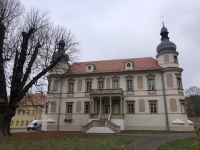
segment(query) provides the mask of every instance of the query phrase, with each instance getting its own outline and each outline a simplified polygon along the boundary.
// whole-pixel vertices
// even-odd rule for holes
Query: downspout
[[[163,93],[164,103],[165,110],[166,124],[166,130],[168,130],[169,132],[170,129],[168,116],[167,105],[166,98],[165,85],[164,79],[163,70],[161,70],[162,84]]]
[[[59,104],[58,117],[57,130],[58,131],[59,131],[60,119],[60,114],[61,106],[62,92],[62,86],[63,80],[61,78],[60,85],[60,93]]]

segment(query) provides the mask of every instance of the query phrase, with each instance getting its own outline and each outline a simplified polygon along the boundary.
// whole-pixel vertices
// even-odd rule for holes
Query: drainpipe
[[[162,84],[163,93],[164,103],[165,110],[166,124],[166,130],[168,130],[169,132],[170,129],[168,116],[167,105],[166,98],[165,85],[163,71],[161,70]]]
[[[61,106],[62,92],[62,86],[63,80],[61,78],[60,83],[60,93],[59,104],[58,117],[57,130],[58,131],[59,131],[60,119],[60,114]]]

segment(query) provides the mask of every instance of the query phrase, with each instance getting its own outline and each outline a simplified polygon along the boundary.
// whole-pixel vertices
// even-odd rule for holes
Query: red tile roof
[[[127,59],[109,60],[96,61],[84,62],[79,62],[75,63],[70,66],[70,70],[64,74],[82,74],[99,73],[117,72],[121,72],[126,71],[128,70],[125,70],[125,62],[130,61],[132,61],[134,66],[133,68],[134,69],[129,71],[150,70],[160,69],[163,68],[159,65],[158,64],[158,60],[155,59],[150,57],[146,57],[144,58],[133,58]],[[92,72],[86,72],[86,66],[89,64],[93,64],[95,67],[94,71]]]
[[[23,105],[28,106],[26,105],[30,106],[33,105],[31,106],[36,105],[45,105],[46,104],[46,100],[47,100],[45,96],[40,93],[35,93],[37,94],[28,94],[20,101],[20,105],[23,106]]]

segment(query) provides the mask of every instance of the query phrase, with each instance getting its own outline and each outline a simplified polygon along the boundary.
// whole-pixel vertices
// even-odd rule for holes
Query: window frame
[[[74,88],[75,84],[75,79],[70,78],[68,81],[68,92],[66,93],[70,94],[74,94],[74,92],[75,86]],[[72,90],[71,88],[70,84],[71,86],[72,84]]]
[[[120,82],[120,77],[116,76],[112,77],[112,89],[119,89],[120,88],[120,84],[119,80]],[[114,86],[114,83],[117,83],[117,88],[114,88],[115,84]]]
[[[177,88],[178,90],[183,90],[182,79],[181,76],[182,76],[181,73],[175,73],[176,76],[176,81],[177,81]],[[180,83],[180,86],[179,86],[179,83]],[[179,82],[180,81],[180,82]]]
[[[90,114],[90,102],[85,102],[85,106],[84,113],[86,114]],[[89,109],[86,107],[89,106]]]
[[[94,79],[90,78],[86,78],[88,79],[85,79],[85,93],[90,93],[90,92],[92,89],[92,80]],[[90,89],[88,89],[88,85],[90,82]]]
[[[72,114],[73,112],[73,103],[71,102],[66,102],[66,114]],[[71,110],[68,109],[71,107]]]
[[[149,104],[149,113],[152,114],[158,114],[158,100],[148,100]],[[155,105],[156,107],[156,112],[151,112],[151,105]]]
[[[134,80],[133,82],[134,76],[129,76],[131,75],[125,77],[126,86],[126,90],[127,92],[131,92],[132,91],[133,93],[134,89]],[[128,81],[131,81],[131,89],[129,89],[129,86]]]
[[[157,75],[150,74],[146,76],[147,78],[147,91],[156,91],[156,83],[155,76]],[[154,83],[154,89],[150,88],[150,83]],[[149,82],[149,81],[153,81],[154,82]]]
[[[179,99],[180,103],[181,112],[182,114],[186,114],[186,106],[185,99]],[[182,104],[184,106],[184,110],[182,110]]]
[[[132,101],[126,101],[127,103],[127,114],[135,114],[135,101],[134,100]],[[133,105],[133,112],[130,112],[129,109],[129,105]]]

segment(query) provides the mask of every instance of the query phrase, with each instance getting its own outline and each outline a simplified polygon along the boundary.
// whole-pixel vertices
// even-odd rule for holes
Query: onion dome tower
[[[158,64],[162,67],[164,68],[169,67],[179,67],[178,62],[178,54],[179,54],[176,50],[177,47],[176,46],[173,42],[169,41],[168,33],[169,33],[167,28],[164,26],[164,22],[162,27],[160,35],[161,35],[161,42],[157,47],[157,53],[156,57],[158,60]]]
[[[60,61],[54,68],[52,71],[52,74],[62,74],[66,72],[69,68],[69,65],[71,65],[67,62],[69,61],[69,57],[65,52],[65,40],[64,42],[63,38],[59,41],[58,46],[58,51],[54,52],[54,54],[52,56],[52,62],[56,61],[59,56],[64,55],[61,57],[63,57]]]

